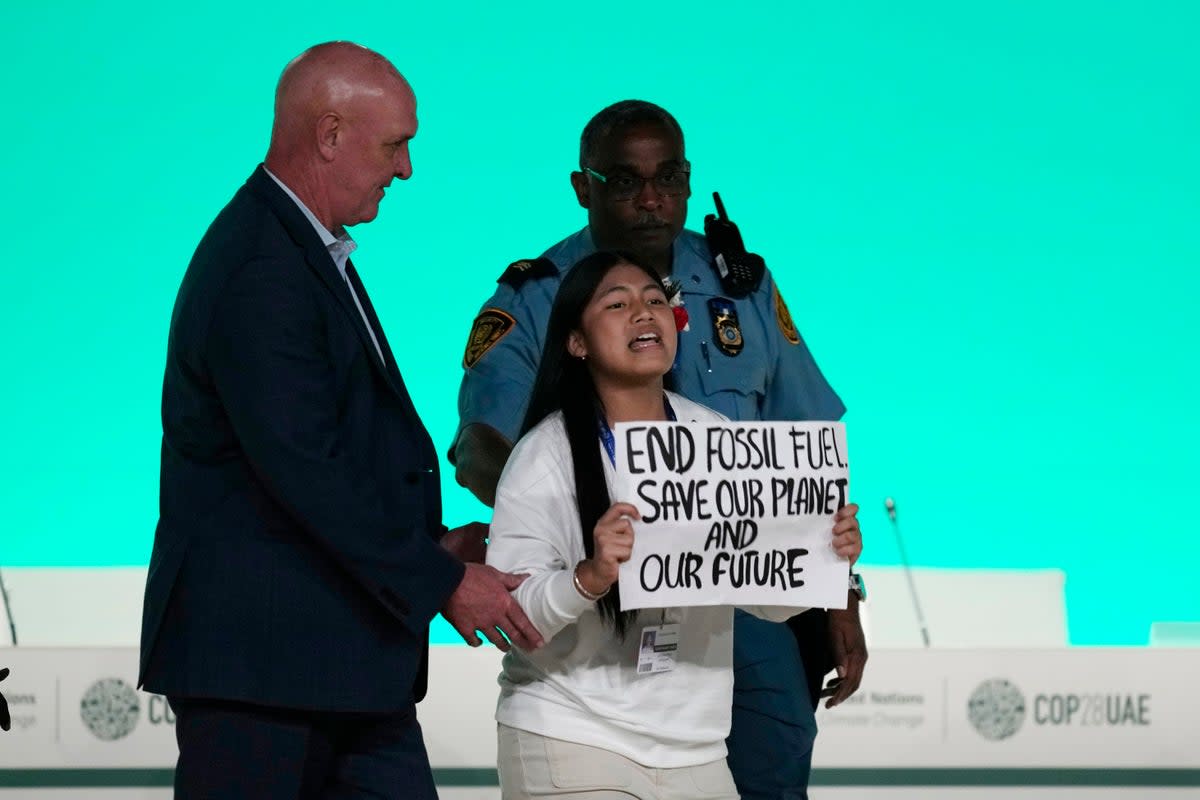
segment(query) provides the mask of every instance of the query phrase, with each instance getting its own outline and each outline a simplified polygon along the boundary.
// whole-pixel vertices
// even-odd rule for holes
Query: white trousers
[[[498,767],[503,800],[526,800],[532,798],[553,798],[560,800],[740,800],[725,759],[691,767],[662,769],[644,766],[608,750],[546,737],[500,724],[498,728]]]

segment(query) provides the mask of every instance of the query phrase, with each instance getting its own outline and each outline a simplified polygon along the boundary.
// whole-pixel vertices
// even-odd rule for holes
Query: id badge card
[[[681,625],[677,623],[664,623],[645,627],[641,630],[637,670],[637,674],[649,674],[672,671],[675,666]]]

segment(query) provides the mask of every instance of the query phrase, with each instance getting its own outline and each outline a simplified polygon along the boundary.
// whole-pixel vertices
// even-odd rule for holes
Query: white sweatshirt
[[[622,643],[603,622],[594,604],[582,598],[573,586],[573,569],[585,556],[577,509],[570,449],[561,412],[552,414],[517,443],[499,481],[486,563],[500,570],[531,575],[513,594],[547,643],[532,654],[514,649],[504,657],[496,719],[504,725],[554,738],[600,747],[649,767],[672,768],[697,765],[723,758],[731,721],[733,609],[727,606],[642,610]],[[637,674],[641,628],[664,622],[681,624],[675,668],[667,673]],[[679,421],[724,421],[718,413],[670,393],[670,401]],[[746,611],[779,622],[804,610],[792,607],[752,607]],[[613,479],[612,467],[597,438],[611,495]]]

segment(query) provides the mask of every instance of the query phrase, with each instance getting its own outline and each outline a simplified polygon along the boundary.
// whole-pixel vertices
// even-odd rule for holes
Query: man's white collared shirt
[[[276,182],[285,193],[298,207],[320,237],[350,293],[367,329],[380,360],[386,366],[386,362],[374,330],[366,316],[362,303],[347,276],[346,266],[350,256],[357,248],[357,244],[343,228],[341,235],[333,235],[290,188],[264,166],[264,170],[269,177]]]

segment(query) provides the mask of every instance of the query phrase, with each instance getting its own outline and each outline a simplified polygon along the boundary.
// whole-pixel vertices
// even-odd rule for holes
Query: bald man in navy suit
[[[356,245],[345,228],[374,219],[388,185],[411,174],[409,143],[417,129],[415,98],[406,80],[386,58],[356,45],[339,41],[311,48],[288,65],[279,81],[268,157],[211,224],[186,271],[172,315],[163,392],[160,510],[145,597],[140,678],[146,689],[167,695],[177,715],[176,798],[432,798],[437,796],[414,707],[425,689],[428,625],[439,610],[471,645],[480,645],[479,630],[499,648],[540,646],[542,640],[508,593],[523,579],[482,565],[486,527],[477,523],[450,531],[442,525],[437,458],[351,257]]]

